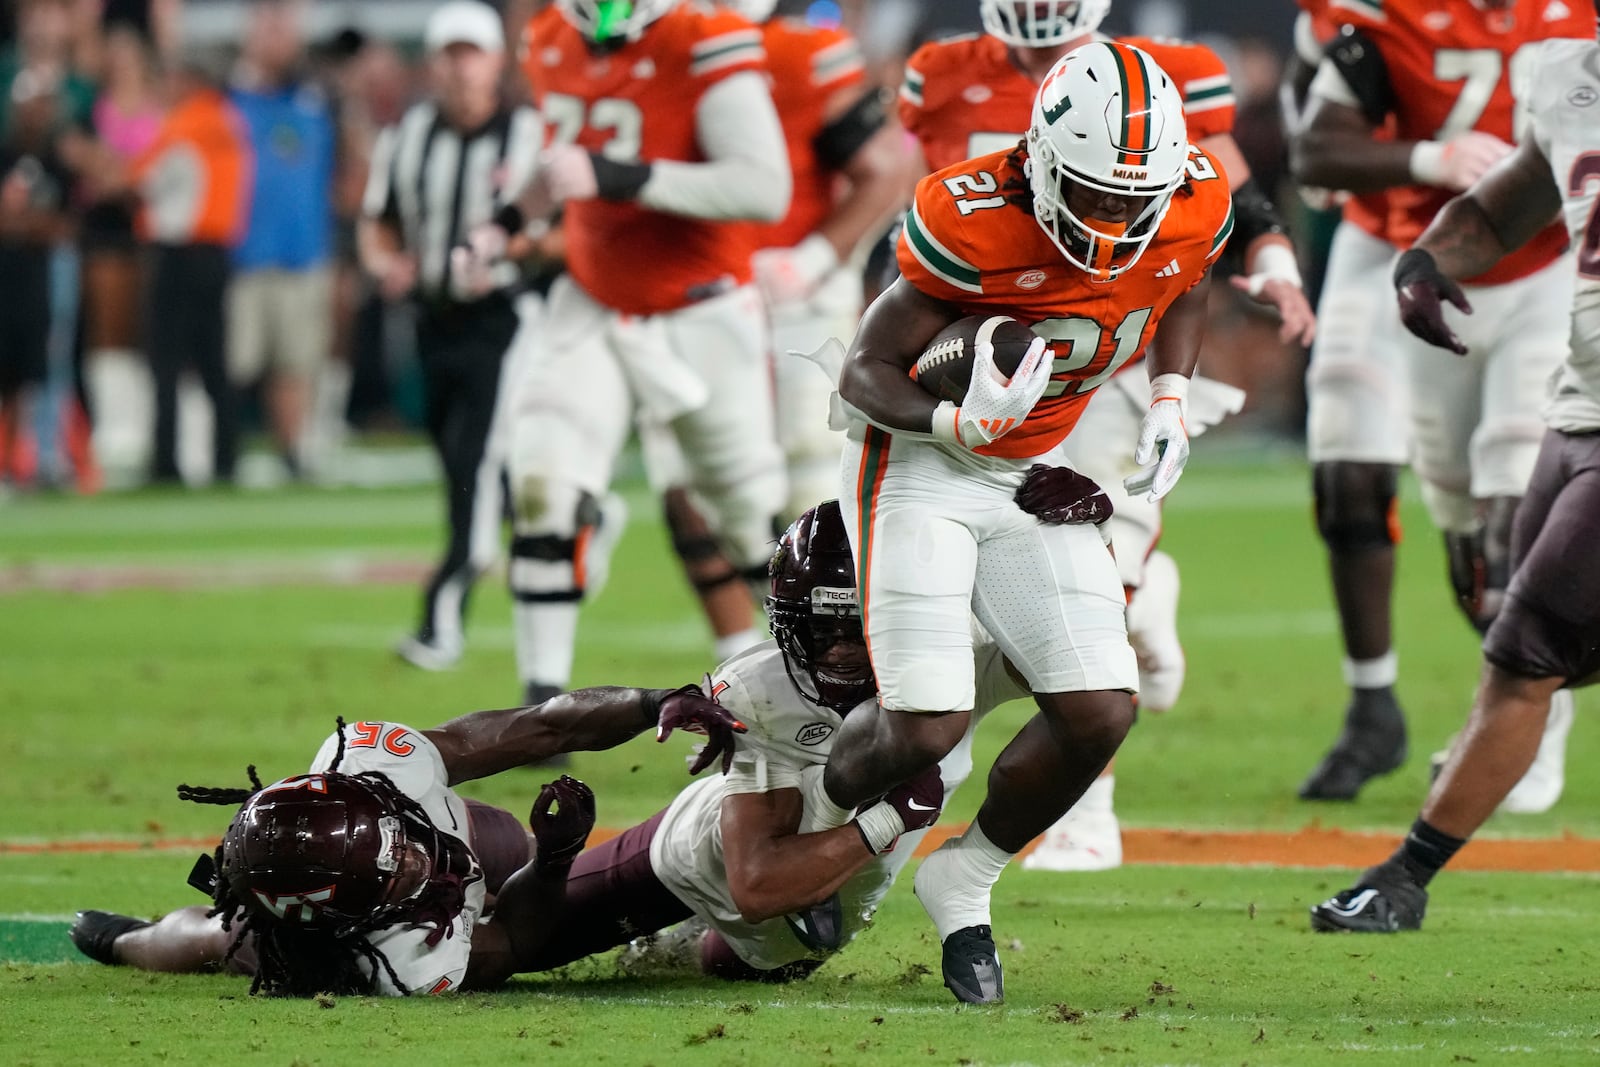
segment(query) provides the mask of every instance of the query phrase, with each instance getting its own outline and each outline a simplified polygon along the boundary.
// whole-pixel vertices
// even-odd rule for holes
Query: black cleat
[[[785,915],[784,919],[798,940],[809,950],[815,952],[833,952],[841,947],[844,937],[844,926],[841,901],[836,892],[826,900],[803,911]]]
[[[154,925],[149,922],[122,915],[95,910],[79,911],[69,933],[74,945],[85,955],[103,964],[118,965],[113,953],[113,944],[122,934]]]
[[[995,1004],[1003,1001],[1002,967],[997,955],[990,925],[979,925],[960,929],[943,941],[942,964],[944,983],[960,1002],[975,1004]]]
[[[1347,709],[1343,730],[1334,745],[1298,790],[1299,798],[1307,800],[1353,800],[1368,780],[1398,769],[1407,759],[1407,740],[1404,714],[1390,689],[1355,692]]]
[[[1427,891],[1413,881],[1390,860],[1365,872],[1356,886],[1342,891],[1310,909],[1312,929],[1319,932],[1392,933],[1407,930],[1420,930],[1426,909]]]

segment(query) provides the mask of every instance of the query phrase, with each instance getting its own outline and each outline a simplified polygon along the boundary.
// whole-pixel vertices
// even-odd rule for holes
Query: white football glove
[[[1150,407],[1143,421],[1133,460],[1144,469],[1124,480],[1125,489],[1134,497],[1144,493],[1148,502],[1158,501],[1174,488],[1185,466],[1189,453],[1188,435],[1184,424],[1188,378],[1180,374],[1164,374],[1151,381],[1152,399]]]
[[[821,234],[814,233],[792,247],[779,247],[764,249],[753,254],[751,262],[757,284],[766,302],[774,306],[798,303],[808,298],[838,264],[838,255],[831,242]]]
[[[497,287],[496,268],[505,258],[510,238],[506,230],[497,223],[490,222],[474,227],[469,233],[465,243],[451,250],[451,284],[454,296],[459,300],[470,301],[483,297]]]
[[[972,374],[966,394],[959,408],[947,400],[933,412],[932,435],[939,440],[973,450],[988,444],[1021,425],[1048,386],[1053,360],[1043,338],[1036,337],[1027,350],[1015,373],[1008,382],[994,364],[994,349],[991,343],[975,344]]]
[[[1456,136],[1447,141],[1423,141],[1416,144],[1410,158],[1411,176],[1421,183],[1458,192],[1468,189],[1490,169],[1513,151],[1513,147],[1494,135],[1474,130]]]
[[[541,184],[550,201],[556,206],[570,201],[592,199],[598,195],[599,189],[594,163],[588,151],[574,144],[556,144],[541,153],[535,180]]]

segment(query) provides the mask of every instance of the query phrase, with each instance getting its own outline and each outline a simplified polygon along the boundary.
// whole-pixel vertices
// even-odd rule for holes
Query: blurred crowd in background
[[[427,87],[418,41],[432,4],[421,0],[3,0],[0,20],[0,487],[120,488],[156,482],[335,480],[348,443],[417,429],[424,401],[404,303],[387,303],[357,268],[353,236],[373,143]],[[1209,13],[1170,0],[1122,0],[1107,24],[1115,30],[1200,37],[1230,64],[1239,107],[1236,138],[1262,184],[1292,216],[1296,199],[1285,188],[1285,147],[1277,94],[1293,5],[1266,0]],[[1250,391],[1245,429],[1296,436],[1302,423],[1303,354],[1278,343],[1275,328],[1220,286],[1203,364],[1209,374]],[[854,29],[884,86],[897,87],[906,55],[929,36],[978,28],[973,0],[784,0],[780,12]],[[509,0],[501,5],[512,41],[540,0]]]

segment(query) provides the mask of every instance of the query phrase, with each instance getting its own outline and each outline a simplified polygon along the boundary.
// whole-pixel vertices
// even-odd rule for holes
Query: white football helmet
[[[769,19],[777,5],[778,0],[719,0],[719,6],[732,10],[739,14],[752,23],[761,24]]]
[[[1071,263],[1105,281],[1134,266],[1152,239],[1185,177],[1189,147],[1181,97],[1172,81],[1147,52],[1116,42],[1097,41],[1073,50],[1057,62],[1040,85],[1026,137],[1027,168],[1036,220]],[[1096,194],[1125,200],[1123,219],[1114,222],[1094,217]],[[1078,211],[1070,205],[1077,189]]]
[[[585,38],[598,44],[616,43],[636,39],[652,23],[667,13],[675,4],[677,0],[557,0],[557,6],[570,23],[576,27]]]
[[[1110,0],[980,0],[980,12],[985,32],[1009,44],[1018,47],[1048,47],[1065,43],[1096,30],[1109,11]]]

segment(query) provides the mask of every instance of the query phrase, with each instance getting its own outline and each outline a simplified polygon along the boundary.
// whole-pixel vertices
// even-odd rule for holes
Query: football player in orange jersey
[[[719,542],[742,575],[763,583],[774,525],[785,499],[783,455],[776,441],[766,320],[752,276],[750,220],[775,223],[789,209],[791,181],[781,126],[767,86],[761,32],[734,14],[668,0],[561,0],[529,21],[523,69],[551,142],[526,193],[456,254],[463,272],[474,275],[502,256],[511,236],[563,209],[567,273],[551,288],[545,320],[513,399],[512,484],[515,532],[511,564],[519,671],[528,703],[540,701],[569,682],[579,602],[601,579],[587,565],[605,560],[593,539],[615,534],[615,521],[602,522],[598,504],[635,420],[667,426],[681,448],[689,486],[707,503]]]
[[[1347,638],[1346,674],[1353,693],[1339,738],[1299,790],[1304,798],[1351,800],[1368,779],[1399,767],[1407,753],[1406,721],[1393,693],[1398,665],[1389,641],[1388,600],[1395,534],[1391,520],[1397,467],[1409,454],[1433,522],[1444,532],[1451,584],[1468,619],[1481,633],[1495,617],[1508,579],[1511,516],[1532,474],[1542,428],[1538,415],[1549,378],[1567,351],[1567,313],[1574,274],[1562,225],[1553,222],[1539,236],[1464,287],[1477,312],[1460,330],[1471,355],[1463,361],[1410,337],[1392,321],[1392,367],[1360,349],[1318,347],[1309,379],[1332,415],[1312,421],[1319,526],[1333,551],[1335,573],[1351,571],[1338,596]],[[1465,189],[1509,153],[1515,135],[1511,86],[1540,39],[1594,37],[1593,3],[1540,0],[1336,0],[1329,9],[1347,28],[1329,47],[1313,81],[1306,118],[1292,145],[1296,176],[1309,184],[1359,193],[1386,191],[1386,236],[1396,248],[1406,249],[1454,192]],[[1560,795],[1572,697],[1560,693],[1540,757],[1507,802],[1507,811],[1546,811]],[[1406,393],[1410,442],[1358,431]],[[1390,321],[1396,318],[1380,272],[1369,268],[1359,279],[1330,278],[1329,301],[1340,299],[1336,284],[1361,294],[1373,285]],[[1406,386],[1385,394],[1385,375],[1400,375]],[[1392,121],[1393,137],[1377,132]]]
[[[1014,499],[1036,459],[1053,451],[1074,429],[1096,389],[1125,364],[1146,353],[1151,386],[1128,491],[1158,499],[1173,488],[1186,461],[1185,402],[1204,327],[1209,271],[1234,226],[1229,190],[1214,159],[1190,145],[1178,90],[1148,54],[1120,43],[1096,42],[1066,55],[1042,81],[1025,143],[938,171],[920,182],[897,252],[902,276],[868,308],[839,379],[841,404],[852,412],[841,499],[860,573],[858,592],[879,692],[879,707],[852,711],[832,752],[815,811],[831,820],[944,756],[964,733],[975,701],[969,658],[974,613],[1027,682],[1040,708],[989,772],[989,795],[968,831],[923,862],[914,885],[940,933],[945,983],[963,1001],[988,1003],[1004,995],[989,917],[989,893],[1009,859],[1064,814],[1103,769],[1133,721],[1139,669],[1127,638],[1124,597],[1115,561],[1091,524],[1043,525]],[[969,388],[961,405],[938,401],[907,376],[931,339],[953,321],[972,314],[1008,315],[1030,325],[1038,337],[1009,382],[994,367],[992,345],[977,343]]]
[[[789,487],[786,520],[835,494],[842,434],[829,428],[828,403],[834,384],[812,367],[783,353],[816,351],[829,337],[849,338],[861,313],[861,292],[854,274],[842,266],[860,242],[900,205],[910,167],[902,136],[888,124],[883,91],[868,83],[859,45],[847,32],[790,18],[771,18],[776,0],[721,0],[722,5],[761,25],[775,103],[784,128],[795,189],[789,212],[780,223],[759,228],[752,265],[772,323],[779,441],[785,451]],[[640,427],[648,473],[663,497],[672,542],[712,624],[719,662],[760,640],[751,598],[684,486],[683,467],[671,436],[658,427]]]
[[[901,122],[917,137],[929,169],[938,169],[968,156],[1012,145],[1026,125],[1036,85],[1062,54],[1104,36],[1096,31],[1110,9],[1110,0],[979,0],[985,34],[956,37],[924,45],[909,59],[900,95]],[[1062,461],[1105,486],[1116,510],[1109,525],[1128,599],[1130,634],[1141,665],[1140,708],[1164,712],[1178,701],[1186,671],[1176,625],[1179,580],[1176,562],[1157,548],[1161,532],[1160,507],[1120,492],[1119,483],[1130,470],[1127,444],[1135,438],[1144,407],[1141,384],[1129,376],[1116,378],[1098,394],[1084,417],[1092,428],[1068,440]],[[1190,138],[1221,164],[1233,189],[1238,226],[1233,245],[1249,276],[1233,279],[1236,287],[1277,308],[1283,320],[1282,337],[1309,343],[1316,321],[1302,291],[1294,250],[1265,193],[1257,187],[1231,134],[1235,113],[1231,82],[1222,61],[1209,47],[1180,41],[1129,37],[1121,40],[1147,51],[1173,79],[1182,97]],[[1121,838],[1113,804],[1114,778],[1110,768],[1084,799],[1023,861],[1031,869],[1102,870],[1121,865]],[[1195,394],[1189,430],[1196,432],[1237,408],[1243,396],[1203,380]]]

